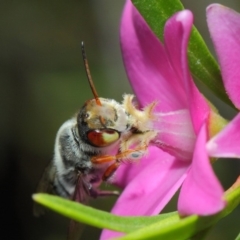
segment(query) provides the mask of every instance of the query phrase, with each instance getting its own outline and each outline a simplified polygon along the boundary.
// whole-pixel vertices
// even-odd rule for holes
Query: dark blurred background
[[[40,218],[34,218],[32,214],[32,203],[31,196],[42,173],[44,168],[52,157],[55,135],[60,125],[77,111],[87,99],[93,98],[88,85],[82,61],[80,42],[84,40],[92,74],[95,84],[100,96],[121,101],[122,94],[131,92],[122,63],[118,37],[120,16],[125,1],[100,0],[76,1],[34,1],[26,0],[18,1],[14,0],[10,1],[1,1],[0,16],[0,78],[1,114],[0,123],[1,142],[0,146],[1,156],[0,164],[1,208],[1,239],[36,240],[61,240],[65,239],[68,220],[61,216],[51,212]],[[208,239],[234,239],[240,230],[240,208],[219,223],[210,233]],[[219,160],[214,167],[225,188],[229,187],[234,181],[239,173],[239,160]],[[212,48],[205,21],[205,8],[211,1],[197,1],[183,0],[185,7],[192,10],[195,15],[195,24],[208,42],[210,48]],[[91,201],[92,206],[109,211],[115,199],[111,198]],[[225,117],[230,118],[236,113],[219,101],[206,91]],[[100,233],[98,229],[86,227],[82,239],[97,239]],[[236,0],[225,0],[220,2],[240,12],[240,2]],[[164,211],[171,211],[176,209],[176,197],[167,207]]]

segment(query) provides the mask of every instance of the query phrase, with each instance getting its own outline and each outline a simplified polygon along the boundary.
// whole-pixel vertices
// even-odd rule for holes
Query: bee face
[[[125,111],[122,105],[114,100],[110,99],[100,98],[101,104],[102,105],[98,105],[95,99],[86,102],[80,111],[77,117],[79,136],[91,145],[97,147],[104,147],[108,146],[117,141],[120,137],[122,132],[126,130],[128,126],[128,115]]]

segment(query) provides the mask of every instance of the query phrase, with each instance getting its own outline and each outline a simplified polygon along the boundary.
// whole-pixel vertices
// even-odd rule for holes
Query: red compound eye
[[[97,147],[103,147],[108,146],[115,142],[119,139],[120,135],[118,131],[111,129],[103,129],[101,130],[95,130],[89,131],[87,135],[88,139],[89,142],[93,145]]]

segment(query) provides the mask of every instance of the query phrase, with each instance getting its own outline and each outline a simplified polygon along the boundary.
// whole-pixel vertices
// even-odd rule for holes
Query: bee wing
[[[83,230],[85,226],[84,224],[77,222],[73,220],[71,220],[69,226],[69,228],[67,240],[79,240],[82,234]]]
[[[41,178],[38,184],[36,191],[38,193],[46,193],[55,194],[53,182],[55,177],[56,171],[56,169],[54,165],[52,160],[45,169]],[[38,203],[34,203],[33,209],[33,213],[35,216],[39,216],[45,213],[45,208],[39,204]]]
[[[74,193],[72,197],[72,200],[78,202],[82,203],[83,204],[87,204],[90,194],[89,190],[91,185],[89,183],[85,182],[83,178],[81,173],[79,173],[76,183],[76,185]]]
[[[84,180],[80,173],[79,175],[76,184],[75,190],[73,195],[72,198],[73,201],[79,202],[83,204],[87,204],[90,194],[88,185]],[[79,240],[81,236],[83,229],[84,229],[84,225],[81,223],[71,220],[69,225],[68,236],[67,240]]]

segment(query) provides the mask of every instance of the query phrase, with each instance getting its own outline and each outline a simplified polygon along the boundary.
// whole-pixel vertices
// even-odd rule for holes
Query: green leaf
[[[167,219],[170,223],[170,221],[174,222],[179,219],[177,212],[174,212],[151,217],[124,217],[118,216],[99,210],[93,208],[85,205],[56,196],[51,195],[47,194],[40,193],[33,195],[33,199],[37,202],[63,215],[76,221],[91,225],[100,228],[105,228],[121,232],[125,232],[127,233],[146,226],[160,220]]]
[[[235,240],[240,240],[240,233],[239,233]]]
[[[227,204],[225,208],[217,214],[205,217],[194,215],[181,219],[176,212],[169,213],[151,217],[124,217],[113,215],[109,213],[86,206],[82,204],[51,195],[41,193],[33,195],[33,199],[37,202],[59,213],[76,221],[82,222],[99,228],[105,228],[121,232],[130,233],[118,239],[122,240],[131,239],[176,239],[176,235],[178,240],[189,238],[213,226],[222,218],[229,214],[235,208],[240,204],[240,178],[234,186],[227,192],[225,197]]]
[[[240,188],[239,186],[226,193],[225,197],[227,204],[225,208],[220,212],[216,214],[210,216],[202,217],[194,215],[168,223],[168,218],[162,220],[149,225],[144,228],[135,231],[124,236],[125,237],[118,238],[119,240],[142,239],[161,239],[176,240],[176,235],[178,240],[184,240],[196,235],[198,233],[215,225],[219,220],[227,215],[233,211],[233,209],[237,207],[240,203]]]
[[[232,107],[235,108],[229,99],[224,88],[220,72],[219,67],[216,61],[209,51],[204,41],[199,33],[195,27],[193,27],[188,48],[188,58],[191,71],[194,78],[202,83],[208,87],[215,95],[221,99],[226,103]],[[138,10],[156,35],[162,42],[163,38],[163,31],[165,23],[169,17],[178,11],[185,9],[179,0],[173,0],[169,1],[163,0],[132,0],[133,3]]]

